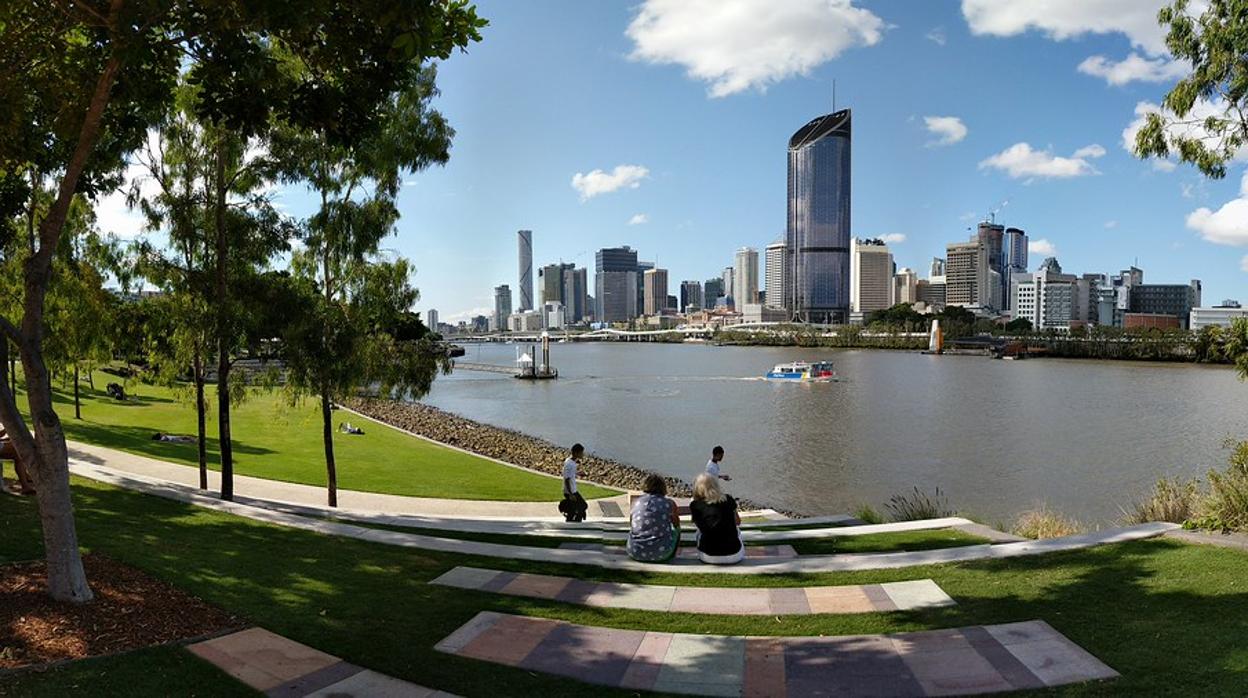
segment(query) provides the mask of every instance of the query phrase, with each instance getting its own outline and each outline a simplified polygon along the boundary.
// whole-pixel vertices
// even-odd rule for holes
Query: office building
[[[938,276],[928,280],[921,279],[917,281],[916,286],[917,301],[922,303],[931,311],[938,312],[946,306],[946,285],[944,281],[945,276]]]
[[[543,303],[542,320],[544,329],[563,329],[567,326],[566,311],[566,306],[562,303],[558,301],[548,301]]]
[[[569,324],[582,323],[591,312],[588,300],[587,271],[584,267],[580,268],[565,269],[563,273],[563,301],[565,309],[565,321]]]
[[[512,332],[532,333],[539,332],[543,329],[543,313],[535,310],[528,310],[513,313],[507,317],[507,328]]]
[[[816,323],[846,323],[850,312],[851,134],[851,112],[847,109],[815,118],[794,133],[788,144],[788,179],[786,253],[790,261],[786,266],[784,306],[800,321]]]
[[[648,270],[656,268],[655,262],[638,261],[636,280],[637,286],[637,297],[636,306],[638,315],[642,315],[644,307],[644,273]]]
[[[742,307],[741,322],[750,324],[767,323],[781,323],[786,322],[789,318],[785,310],[781,308],[774,307],[763,304],[747,304]]]
[[[438,329],[439,321],[439,315],[437,309],[429,309],[426,314],[426,325],[431,331],[436,333],[440,331]]]
[[[1022,229],[1011,227],[1004,230],[1005,279],[1009,279],[1011,274],[1026,272],[1028,268],[1028,237]]]
[[[734,298],[737,304],[742,305],[759,303],[759,256],[756,249],[748,247],[742,247],[735,254],[735,269],[733,277],[734,289]]]
[[[1124,314],[1123,327],[1127,329],[1156,329],[1163,330],[1182,329],[1188,320],[1171,314],[1145,313],[1128,312]]]
[[[1079,279],[1073,275],[1062,273],[1060,265],[1055,258],[1048,258],[1034,274],[1016,273],[1011,276],[1011,304],[1014,319],[1028,319],[1034,329],[1048,329],[1067,330],[1081,322],[1078,309],[1079,297],[1078,291]]]
[[[725,296],[724,282],[722,278],[707,279],[703,285],[703,309],[712,309],[716,307],[718,299]]]
[[[787,244],[781,239],[768,245],[765,249],[764,255],[765,283],[765,304],[774,307],[782,308],[786,307],[784,294]]]
[[[984,277],[989,281],[986,292],[982,294],[981,305],[994,310],[999,310],[1005,307],[1004,297],[1006,293],[1003,284],[1007,277],[1005,269],[1005,226],[991,222],[985,221],[979,223],[976,237],[984,247],[985,262],[989,268]]]
[[[596,253],[595,301],[594,320],[601,323],[626,322],[638,316],[637,294],[638,276],[637,252],[626,246],[616,248],[603,248]]]
[[[667,307],[668,294],[667,289],[667,270],[663,269],[654,268],[644,271],[644,315],[660,315]]]
[[[735,271],[734,267],[726,267],[721,273],[723,284],[723,296],[727,298],[730,306],[735,304],[736,291],[735,280]]]
[[[534,308],[532,269],[532,232],[528,230],[518,230],[519,290],[519,311],[523,312]]]
[[[1233,306],[1225,300],[1222,305],[1211,307],[1195,307],[1190,311],[1188,328],[1193,331],[1198,331],[1210,326],[1230,327],[1233,319],[1240,318],[1248,318],[1248,309],[1244,309],[1236,302]]]
[[[568,263],[560,263],[543,266],[539,271],[539,293],[540,303],[557,302],[567,304],[567,300],[564,295],[565,275],[575,269],[575,265]]]
[[[851,311],[864,317],[870,313],[891,307],[893,303],[893,260],[890,250],[881,240],[875,239],[868,240],[854,239],[850,245],[850,307]]]
[[[946,273],[946,260],[942,258],[933,258],[930,268],[929,275],[929,279],[933,279],[936,277],[944,277]]]
[[[903,267],[894,275],[894,281],[893,304],[905,303],[906,304],[912,304],[918,301],[918,276],[914,271],[907,267]]]
[[[1193,280],[1188,284],[1136,284],[1131,287],[1129,298],[1129,312],[1134,314],[1167,315],[1179,317],[1181,327],[1187,327],[1192,309],[1201,306],[1201,281]]]
[[[495,308],[490,329],[495,330],[506,330],[509,316],[512,314],[512,295],[510,287],[506,284],[495,287],[494,292]]]
[[[979,308],[985,307],[984,296],[990,292],[989,268],[987,262],[987,251],[979,239],[967,242],[947,244],[945,284],[946,305]]]
[[[688,313],[692,310],[699,310],[703,308],[703,287],[700,281],[682,281],[680,289],[680,303],[679,308],[681,312]]]

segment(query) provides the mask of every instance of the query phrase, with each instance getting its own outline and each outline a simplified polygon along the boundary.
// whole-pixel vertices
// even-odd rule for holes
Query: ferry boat
[[[765,375],[767,380],[803,382],[828,382],[836,379],[832,361],[822,361],[811,363],[801,361],[777,365]]]

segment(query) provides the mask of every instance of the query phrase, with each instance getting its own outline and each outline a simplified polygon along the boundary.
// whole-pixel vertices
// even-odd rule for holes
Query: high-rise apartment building
[[[785,308],[785,284],[786,254],[787,247],[784,240],[782,239],[768,245],[765,249],[765,259],[764,263],[765,273],[765,294],[766,306]]]
[[[587,269],[583,268],[565,269],[563,276],[563,298],[566,323],[573,324],[583,322],[587,315],[591,314],[588,302]]]
[[[439,316],[437,309],[429,309],[426,314],[426,325],[432,332],[436,333],[438,332]]]
[[[692,309],[701,309],[705,307],[703,303],[703,287],[701,282],[694,280],[681,281],[680,296],[680,304],[679,308],[681,312],[688,313]]]
[[[534,308],[532,269],[532,232],[528,230],[518,230],[519,294],[519,311],[523,312]]]
[[[736,293],[735,272],[734,267],[726,267],[721,274],[723,282],[723,295],[732,301],[734,305],[740,305],[736,303]]]
[[[606,323],[627,321],[637,317],[637,282],[638,273],[637,252],[626,246],[616,248],[603,248],[596,253],[595,302],[594,321]]]
[[[850,304],[851,312],[865,316],[869,313],[890,308],[893,303],[893,261],[890,249],[879,239],[868,240],[854,239],[850,245],[851,256],[850,283]]]
[[[788,144],[788,183],[786,245],[790,263],[786,265],[784,305],[798,320],[816,323],[845,323],[850,309],[850,240],[851,112],[847,109],[815,118],[794,133]]]
[[[893,304],[897,304],[901,303],[912,304],[918,301],[918,274],[906,266],[898,270],[894,278],[894,283]]]
[[[495,304],[491,327],[492,330],[505,330],[507,326],[508,317],[512,314],[512,295],[510,287],[506,284],[495,287],[494,292],[494,298]]]
[[[724,280],[720,277],[706,280],[703,285],[703,301],[705,309],[712,309],[716,307],[718,299],[725,297]]]
[[[748,247],[743,247],[736,252],[735,261],[735,270],[733,278],[735,298],[738,307],[759,302],[759,256],[756,249]]]
[[[665,269],[654,268],[644,271],[644,315],[659,315],[668,307],[668,295],[667,291],[668,273]]]

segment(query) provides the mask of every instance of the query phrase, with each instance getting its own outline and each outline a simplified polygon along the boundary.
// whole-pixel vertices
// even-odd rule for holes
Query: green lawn
[[[509,467],[409,435],[379,423],[342,411],[335,413],[335,426],[344,420],[363,427],[365,435],[334,434],[339,487],[343,489],[426,497],[513,501],[558,501],[561,496],[560,480]],[[94,391],[83,383],[82,421],[74,419],[72,391],[57,391],[57,407],[69,439],[192,466],[197,464],[196,445],[152,441],[155,431],[195,436],[195,414],[189,394],[180,396],[170,389],[131,381],[126,391],[136,399],[120,403],[103,393],[106,384],[120,379],[97,371]],[[293,407],[279,394],[253,391],[245,402],[231,411],[236,474],[324,487],[326,480],[319,405],[309,401]],[[210,406],[208,450],[210,468],[218,469],[215,401]],[[608,497],[618,492],[587,484],[579,487],[586,498]]]
[[[988,539],[951,529],[938,529],[881,533],[855,536],[834,536],[816,539],[801,539],[788,541],[800,555],[819,555],[866,552],[885,552],[918,551],[990,543]]]
[[[470,557],[393,547],[277,527],[75,479],[80,538],[86,547],[133,565],[265,627],[368,668],[464,695],[493,695],[503,686],[509,695],[577,696],[629,694],[433,652],[433,645],[481,610],[535,615],[600,626],[700,633],[756,635],[835,635],[890,632],[1043,619],[1124,675],[1115,681],[1049,691],[1061,695],[1242,695],[1248,674],[1248,560],[1243,552],[1160,539],[1026,558],[866,572],[771,576],[649,574]],[[431,586],[425,583],[457,564],[641,583],[719,586],[781,586],[870,583],[932,578],[959,603],[954,607],[910,612],[776,617],[706,616],[578,606]],[[0,560],[37,556],[40,543],[32,500],[0,496]],[[147,654],[114,660],[113,672],[145,674],[144,693],[182,694],[187,681],[178,671],[149,675]],[[68,670],[4,679],[15,695],[53,694],[85,669]],[[92,695],[133,695],[123,680],[92,687]]]

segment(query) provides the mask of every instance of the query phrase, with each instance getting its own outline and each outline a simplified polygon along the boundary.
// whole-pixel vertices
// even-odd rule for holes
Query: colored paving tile
[[[581,580],[537,574],[504,572],[470,567],[454,567],[431,583],[458,588],[591,606],[670,612],[728,615],[771,615],[844,614],[911,610],[953,605],[954,601],[930,579],[872,585],[793,588],[714,588],[627,584]]]
[[[923,696],[961,695],[1042,688],[1116,677],[1117,673],[1042,621],[895,634],[834,637],[740,637],[651,632],[582,626],[560,621],[482,612],[436,647],[441,652],[479,658],[484,654],[473,647],[500,645],[489,638],[499,632],[512,644],[521,634],[527,639],[522,649],[483,653],[507,657],[488,661],[611,687],[694,695],[757,696],[830,695]],[[473,638],[465,645],[465,630]]]
[[[451,695],[394,678],[353,665],[335,657],[259,628],[249,629],[190,645],[188,650],[254,689],[274,698],[349,698],[353,697],[406,698],[445,698]]]

